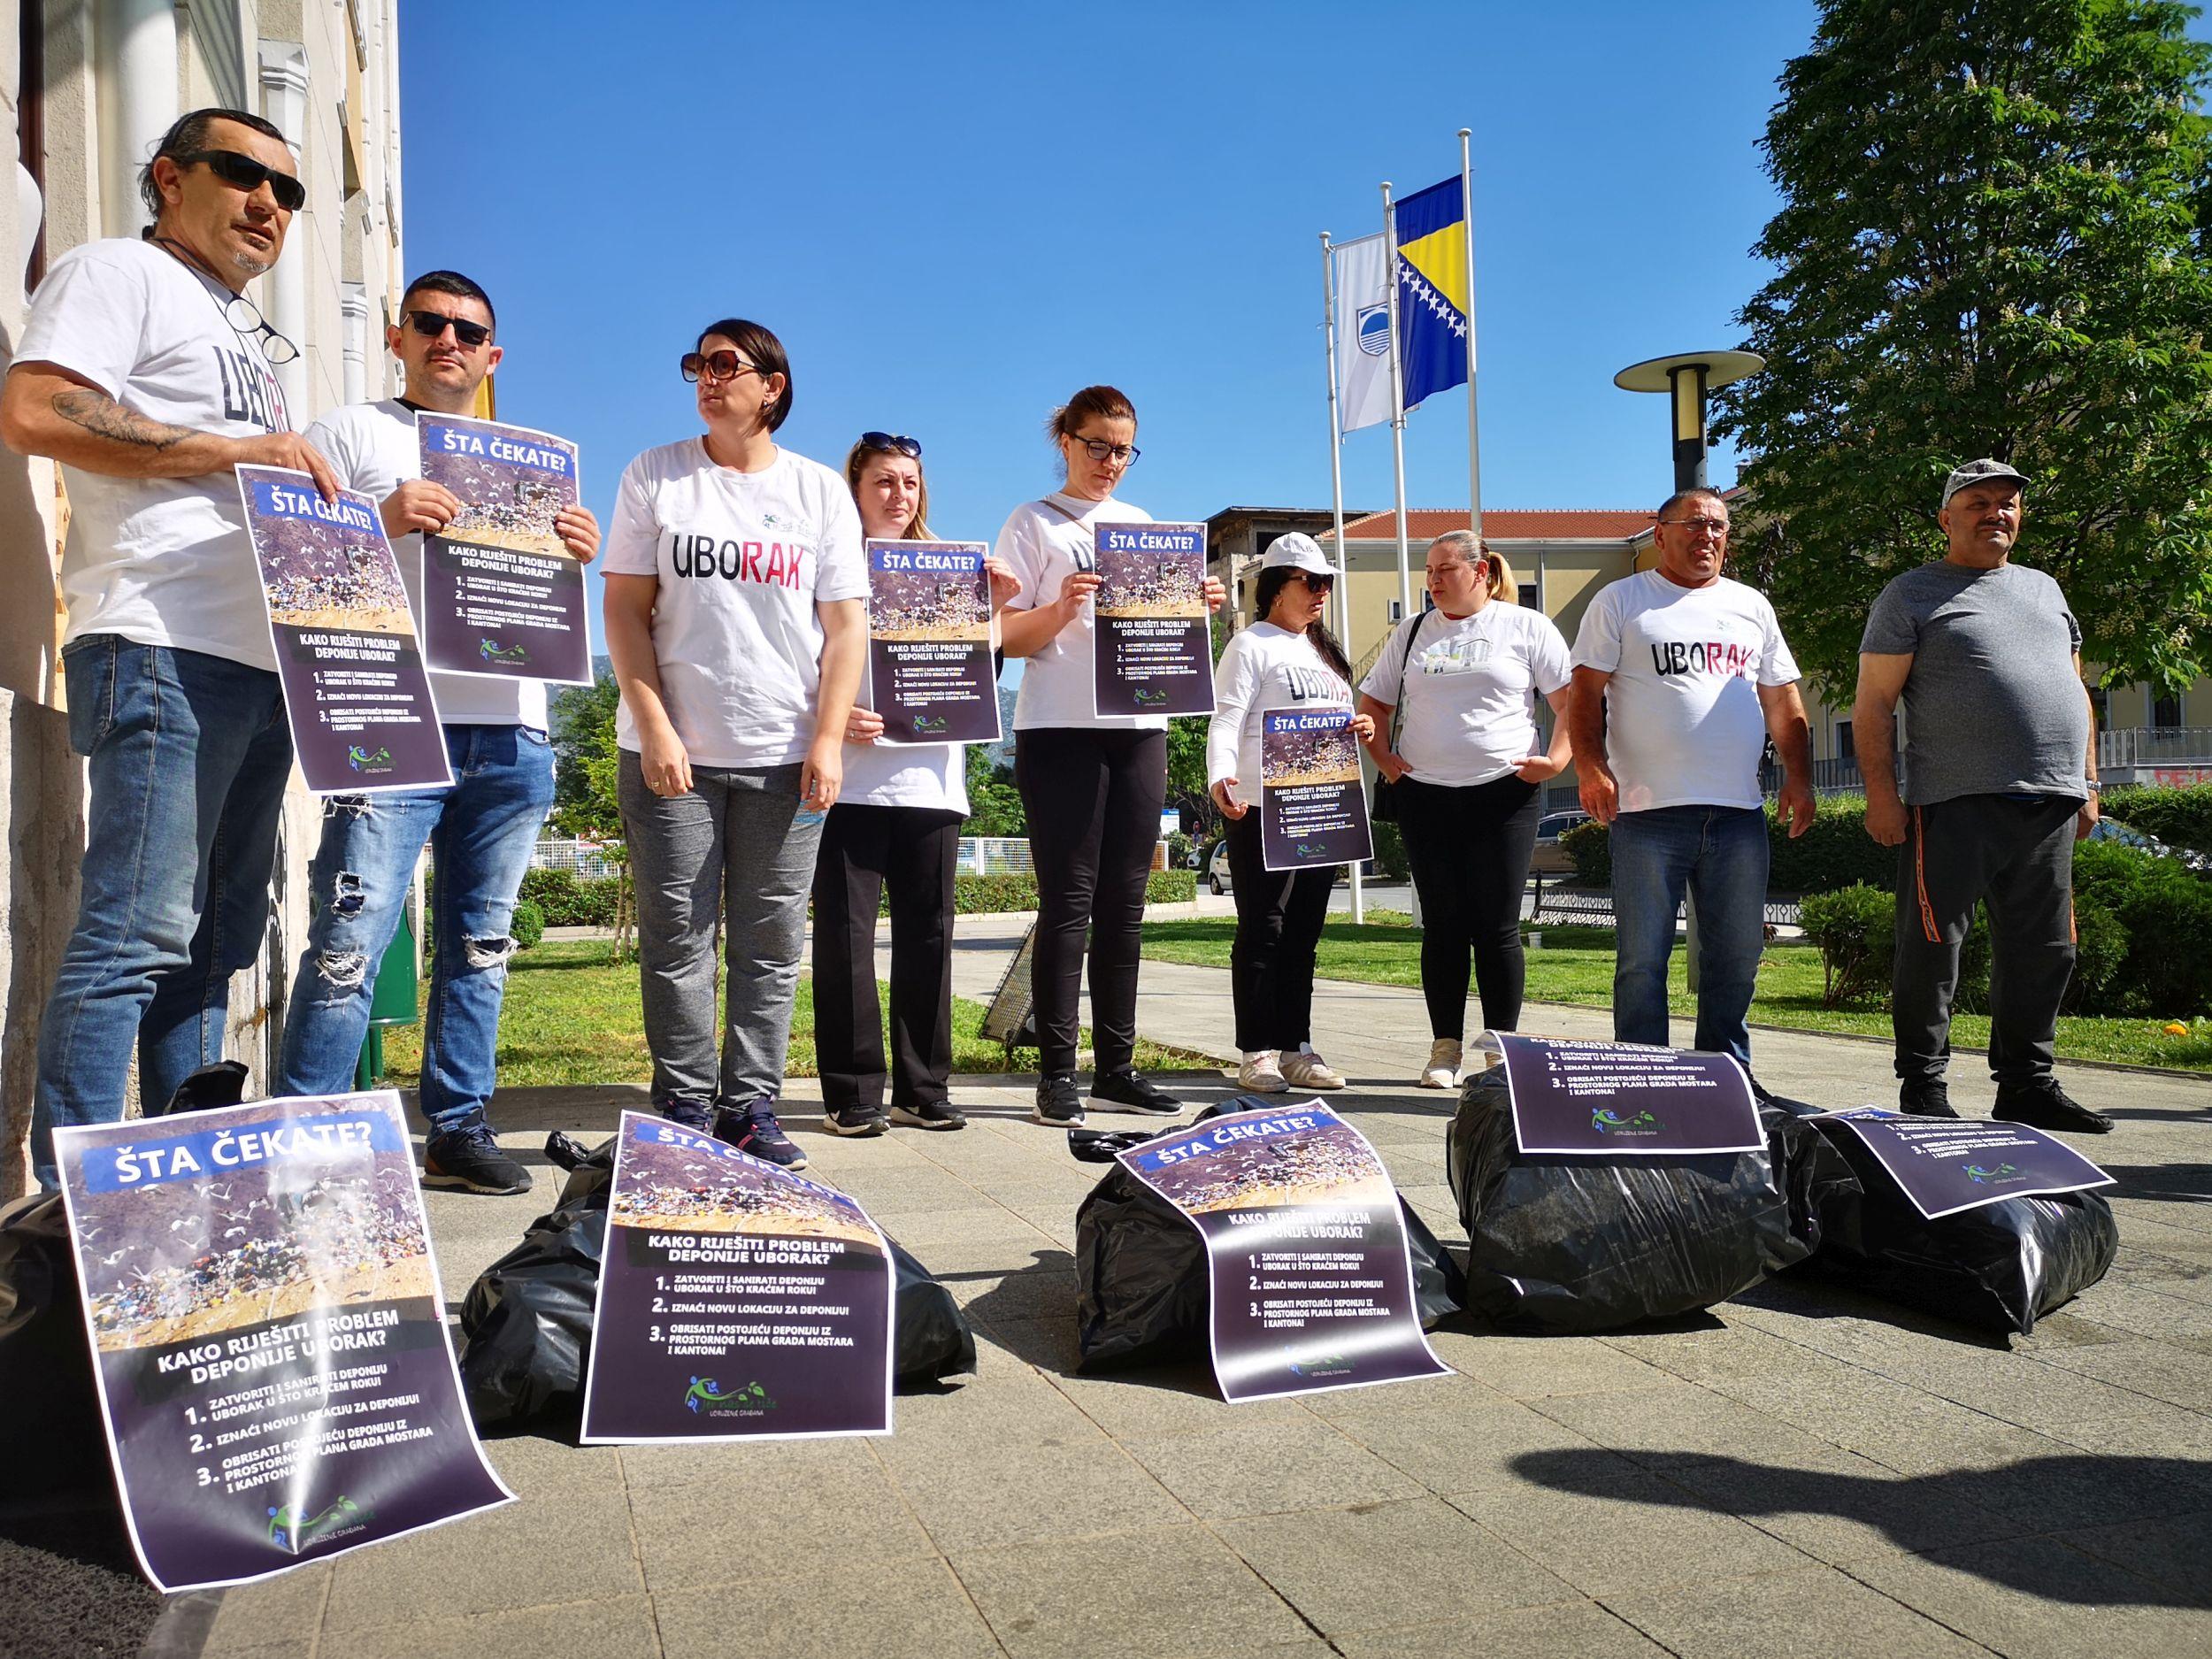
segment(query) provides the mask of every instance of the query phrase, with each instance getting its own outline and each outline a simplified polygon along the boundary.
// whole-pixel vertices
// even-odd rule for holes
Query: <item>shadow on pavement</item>
[[[2119,1184],[2111,1194],[2126,1198],[2189,1203],[2212,1203],[2212,1164],[2177,1164],[2139,1165],[2116,1164],[2098,1160],[2100,1166]]]
[[[71,1507],[13,1504],[0,1511],[0,1609],[5,1609],[5,1629],[0,1632],[0,1653],[45,1655],[137,1655],[160,1612],[164,1598],[140,1573],[119,1509],[111,1497]]]

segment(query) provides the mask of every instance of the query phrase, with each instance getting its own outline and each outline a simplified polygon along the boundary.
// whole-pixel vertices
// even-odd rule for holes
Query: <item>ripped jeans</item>
[[[554,798],[553,754],[545,735],[514,725],[449,725],[442,728],[456,782],[449,787],[333,798],[326,803],[323,835],[309,874],[315,910],[290,995],[275,1094],[320,1094],[349,1090],[367,1027],[376,971],[396,931],[419,854],[427,841],[434,861],[429,931],[434,949],[426,1012],[419,1101],[434,1140],[481,1121],[495,1083],[495,1056],[514,902],[534,845]]]

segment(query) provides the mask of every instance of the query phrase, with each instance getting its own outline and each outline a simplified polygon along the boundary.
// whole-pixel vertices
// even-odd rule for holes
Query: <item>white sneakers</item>
[[[1284,1069],[1279,1064],[1278,1050],[1246,1051],[1238,1071],[1238,1086],[1245,1093],[1269,1094],[1286,1092],[1289,1087]]]
[[[1417,1087],[1438,1089],[1450,1089],[1457,1087],[1463,1056],[1463,1045],[1459,1040],[1438,1038],[1432,1041],[1429,1057],[1417,1081]]]
[[[1295,1087],[1325,1090],[1340,1089],[1347,1087],[1346,1079],[1330,1067],[1325,1060],[1309,1048],[1284,1056],[1280,1064],[1280,1074],[1288,1085]]]

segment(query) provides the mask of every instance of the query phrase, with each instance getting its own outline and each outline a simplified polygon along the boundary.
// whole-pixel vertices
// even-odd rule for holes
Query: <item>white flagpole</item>
[[[1380,187],[1383,197],[1387,316],[1389,323],[1390,365],[1393,401],[1393,434],[1397,568],[1400,580],[1402,620],[1411,620],[1409,557],[1403,447],[1405,416],[1400,344],[1397,257],[1391,181],[1385,180]]]
[[[1337,365],[1336,306],[1330,232],[1320,232],[1325,284],[1325,349],[1326,353],[1336,582],[1340,641],[1348,653],[1351,646],[1348,555],[1344,543],[1344,515],[1340,449],[1342,441]],[[1361,867],[1356,861],[1350,865],[1350,907],[1354,924],[1363,923],[1365,916]]]
[[[1482,519],[1477,390],[1477,346],[1475,316],[1474,257],[1475,252],[1471,189],[1471,128],[1458,129],[1462,157],[1463,215],[1468,280],[1465,345],[1469,410],[1470,526],[1479,540],[1482,531]]]

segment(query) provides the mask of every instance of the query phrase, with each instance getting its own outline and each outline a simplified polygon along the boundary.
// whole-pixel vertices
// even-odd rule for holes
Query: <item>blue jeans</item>
[[[134,1042],[143,1110],[157,1115],[187,1074],[222,1056],[231,974],[255,962],[270,919],[269,890],[280,808],[292,763],[292,746],[277,674],[214,656],[95,634],[74,641],[64,653],[72,746],[87,758],[90,793],[79,913],[41,1024],[31,1148],[36,1178],[50,1189],[57,1184],[51,1136],[54,1128],[119,1120]]]
[[[555,792],[552,753],[545,734],[511,725],[449,725],[442,728],[455,781],[450,787],[333,798],[326,804],[322,839],[309,872],[314,912],[290,998],[275,1094],[319,1094],[350,1090],[370,1016],[376,972],[398,928],[419,855],[427,841],[434,860],[429,933],[434,949],[425,1019],[419,1102],[434,1139],[481,1122],[495,1082],[496,1039],[518,890]]]
[[[1748,1069],[1749,1039],[1746,1020],[1764,941],[1764,902],[1770,859],[1765,814],[1762,809],[1685,805],[1619,814],[1610,830],[1613,897],[1617,930],[1614,1002],[1615,1038],[1622,1042],[1669,1045],[1667,975],[1677,918],[1686,888],[1696,907],[1701,955],[1694,1049],[1730,1054]]]

